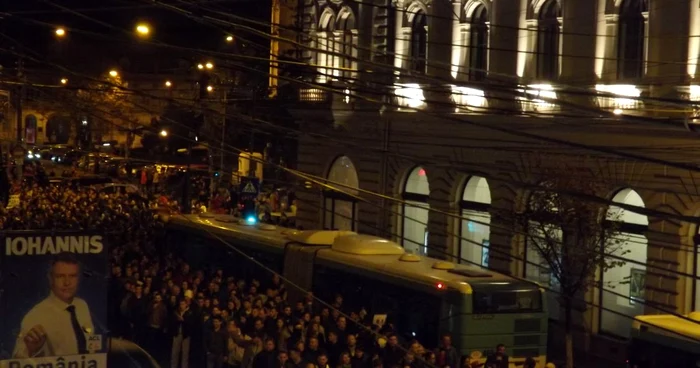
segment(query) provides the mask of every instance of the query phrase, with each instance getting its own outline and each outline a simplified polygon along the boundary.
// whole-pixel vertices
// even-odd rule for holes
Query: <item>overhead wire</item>
[[[656,306],[651,305],[650,307],[657,309],[661,311],[667,312],[668,311],[662,308],[659,308]],[[687,319],[696,323],[699,323],[686,317],[681,315],[676,315],[680,318],[684,318]],[[319,181],[316,181],[317,184],[327,186],[327,184],[325,184]],[[310,179],[308,177],[305,179],[314,181],[316,180],[312,178]],[[339,191],[341,191],[336,188],[334,188],[334,190]],[[614,293],[616,293],[612,291],[608,292]],[[280,167],[280,168],[285,169],[284,167]],[[603,287],[602,290],[606,290]],[[509,256],[512,258],[512,255]],[[275,164],[273,163],[273,165],[277,165]],[[541,267],[541,265],[538,266]],[[670,313],[673,314],[673,312]]]

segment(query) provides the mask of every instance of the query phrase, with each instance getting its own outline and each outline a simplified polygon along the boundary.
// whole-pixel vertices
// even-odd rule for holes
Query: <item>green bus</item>
[[[441,333],[450,333],[455,347],[465,356],[480,352],[484,358],[499,344],[505,344],[512,363],[522,363],[527,358],[534,358],[540,368],[546,365],[548,319],[543,289],[532,283],[518,280],[484,269],[411,254],[394,242],[377,237],[344,231],[297,231],[264,224],[248,224],[231,216],[206,214],[178,216],[167,219],[167,244],[172,244],[173,250],[194,264],[218,260],[219,266],[234,267],[245,277],[264,279],[270,278],[270,273],[226,245],[221,240],[284,276],[289,281],[325,300],[330,300],[339,292],[346,296],[345,304],[357,310],[364,308],[370,315],[384,316],[403,340],[417,339],[427,348],[437,347]],[[290,299],[300,298],[303,294],[293,295],[296,288],[288,287]]]
[[[635,317],[632,327],[627,363],[629,368],[656,368],[677,367],[700,368],[700,312],[694,312],[684,318],[674,315],[644,315]]]

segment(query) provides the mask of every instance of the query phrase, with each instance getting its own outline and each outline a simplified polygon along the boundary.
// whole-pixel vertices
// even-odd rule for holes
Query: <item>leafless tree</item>
[[[531,265],[527,267],[539,269],[539,281],[548,285],[564,312],[566,360],[566,368],[573,368],[573,314],[576,298],[582,296],[594,285],[596,270],[602,272],[625,263],[619,259],[628,252],[623,248],[624,242],[616,225],[615,217],[620,215],[618,211],[611,210],[605,201],[594,199],[609,189],[602,176],[595,173],[594,165],[584,160],[565,161],[557,162],[549,161],[546,165],[538,163],[537,174],[540,178],[539,185],[530,195],[528,210],[519,215],[525,228],[527,251],[539,255],[538,265]],[[613,253],[618,257],[609,257]]]

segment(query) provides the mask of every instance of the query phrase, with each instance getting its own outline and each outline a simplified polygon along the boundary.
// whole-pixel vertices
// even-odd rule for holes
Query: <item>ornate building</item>
[[[528,248],[522,232],[498,213],[525,213],[532,185],[539,179],[532,160],[583,162],[605,173],[606,191],[599,196],[625,208],[618,219],[624,236],[625,264],[597,274],[598,286],[584,296],[589,305],[580,322],[592,350],[614,353],[609,337],[628,338],[632,316],[645,313],[688,312],[700,309],[699,250],[696,243],[700,202],[697,140],[693,102],[699,100],[698,61],[700,54],[700,0],[475,0],[459,1],[437,0],[305,0],[301,7],[304,44],[300,49],[305,60],[316,65],[315,80],[297,84],[292,109],[304,133],[299,143],[298,170],[344,185],[345,193],[315,187],[299,192],[298,222],[306,228],[324,227],[378,234],[392,238],[413,252],[457,259],[546,283],[550,280],[533,264],[541,261]],[[643,274],[647,284],[634,285],[624,280]],[[554,305],[552,319],[559,318]]]

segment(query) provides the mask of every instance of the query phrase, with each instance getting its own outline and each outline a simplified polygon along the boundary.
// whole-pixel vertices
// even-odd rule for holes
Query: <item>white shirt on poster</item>
[[[71,322],[71,314],[66,308],[70,305],[75,306],[75,311],[78,322],[82,329],[87,341],[89,335],[95,331],[87,303],[82,299],[75,297],[72,304],[67,304],[52,294],[37,304],[25,315],[21,323],[21,330],[14,349],[13,358],[30,358],[23,337],[34,327],[41,324],[46,334],[46,341],[39,351],[32,357],[62,356],[79,354],[78,345]]]

